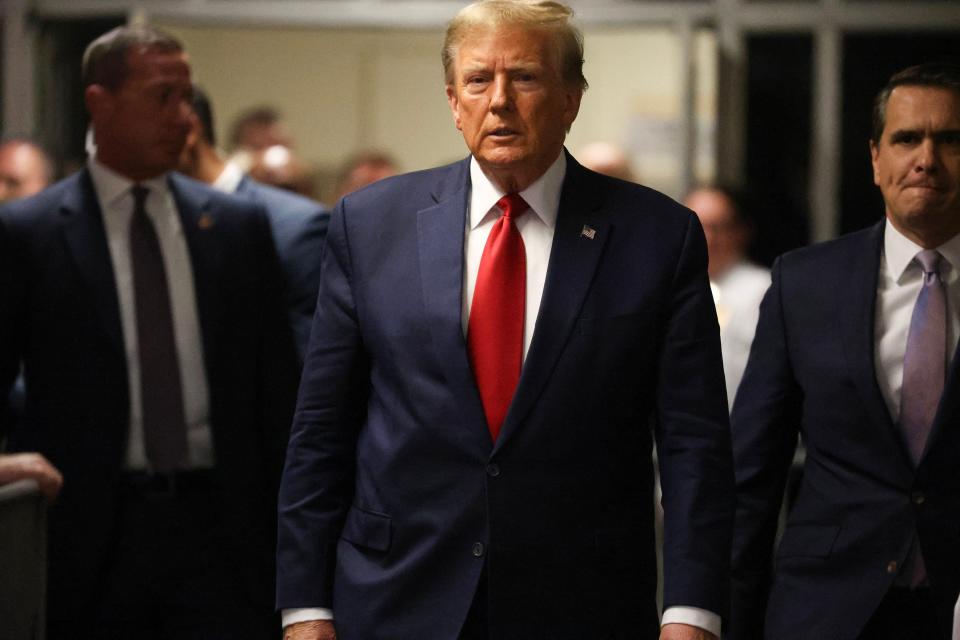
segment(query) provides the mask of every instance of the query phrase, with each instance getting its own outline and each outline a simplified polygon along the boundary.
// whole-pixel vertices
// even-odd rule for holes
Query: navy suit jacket
[[[302,361],[310,331],[320,278],[322,252],[330,216],[326,208],[320,203],[287,191],[257,182],[245,176],[239,184],[235,193],[262,205],[267,214],[284,278],[284,296],[297,349]]]
[[[117,516],[117,488],[127,444],[129,407],[127,366],[112,266],[99,205],[86,169],[29,198],[0,209],[0,397],[5,398],[22,361],[27,392],[23,417],[7,436],[11,451],[41,451],[64,473],[65,485],[50,513],[50,614],[76,618],[92,606],[98,579],[111,548]],[[222,542],[235,550],[240,579],[247,581],[252,606],[270,606],[273,565],[268,551],[274,539],[275,496],[296,386],[296,359],[279,296],[280,277],[266,216],[258,206],[216,192],[178,174],[169,174],[169,184],[179,212],[191,258],[209,393],[209,409],[216,464],[214,473],[229,537]]]
[[[960,588],[960,400],[958,373],[959,360],[955,356],[925,456],[915,469],[901,435],[886,406],[877,381],[875,365],[875,305],[884,222],[833,241],[785,254],[773,265],[772,284],[764,300],[749,362],[732,414],[738,498],[733,555],[732,638],[821,639],[855,639],[893,583],[918,530],[932,588],[945,616],[950,616]],[[779,505],[799,432],[807,448],[802,482],[772,565],[771,559]]]
[[[515,396],[496,444],[491,442],[468,357],[460,318],[470,160],[437,169],[390,178],[344,198],[334,210],[325,252],[319,299],[281,488],[278,583],[278,607],[332,606],[341,639],[456,638],[486,566],[492,638],[636,638],[657,636],[651,423],[656,431],[666,512],[665,605],[690,605],[721,612],[726,589],[732,506],[732,467],[717,323],[706,274],[705,242],[696,216],[656,191],[589,172],[569,157],[541,308]]]

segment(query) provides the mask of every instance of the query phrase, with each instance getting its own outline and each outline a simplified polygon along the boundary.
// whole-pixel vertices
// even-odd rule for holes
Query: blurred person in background
[[[236,163],[225,158],[218,149],[216,143],[213,109],[208,96],[200,87],[193,86],[191,128],[179,160],[178,170],[221,191],[247,198],[263,206],[267,213],[285,280],[284,295],[298,351],[302,360],[308,338],[319,285],[321,256],[330,214],[322,204],[290,192],[257,182],[246,175]]]
[[[0,144],[0,204],[35,194],[47,187],[53,179],[53,165],[48,155],[37,143],[25,138],[11,138]]]
[[[298,155],[292,148],[282,145],[273,145],[261,150],[252,152],[249,158],[249,168],[247,172],[251,178],[259,182],[284,190],[299,194],[307,198],[313,198],[315,190],[311,168]],[[242,167],[242,160],[235,157],[232,159]]]
[[[389,176],[396,175],[399,171],[398,165],[392,156],[384,151],[374,150],[366,150],[353,155],[344,162],[338,174],[333,202],[339,201],[342,197],[359,189]]]
[[[732,190],[714,186],[696,188],[687,195],[683,203],[697,214],[703,227],[708,249],[708,269],[718,317],[729,407],[733,406],[734,399],[747,362],[756,327],[760,303],[770,283],[769,271],[750,262],[745,255],[751,238],[751,229]]]
[[[583,166],[602,174],[636,183],[638,179],[625,152],[618,146],[605,142],[594,142],[583,147],[576,156]]]

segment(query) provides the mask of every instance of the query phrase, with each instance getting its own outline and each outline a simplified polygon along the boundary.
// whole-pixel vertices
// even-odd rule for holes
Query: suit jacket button
[[[886,569],[887,573],[892,574],[896,573],[898,569],[898,563],[895,561],[890,561],[887,565]]]
[[[483,556],[485,552],[485,545],[481,542],[476,542],[473,546],[472,552],[474,557],[479,558]]]
[[[925,494],[921,491],[914,491],[911,496],[912,502],[916,505],[923,505],[925,501]]]
[[[499,465],[495,463],[489,463],[486,468],[487,474],[492,477],[498,477],[501,472]]]

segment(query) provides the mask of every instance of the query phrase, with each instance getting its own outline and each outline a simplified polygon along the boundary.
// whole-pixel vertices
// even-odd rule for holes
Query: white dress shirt
[[[922,269],[914,259],[915,255],[924,249],[902,235],[888,220],[884,232],[884,245],[879,268],[875,322],[875,364],[877,381],[894,424],[899,422],[903,373],[903,363],[913,309],[922,285]],[[950,365],[960,333],[960,314],[957,307],[960,302],[960,235],[956,235],[937,249],[943,257],[940,264],[940,274],[946,290],[947,315],[945,363]]]
[[[230,194],[235,193],[244,176],[243,170],[234,161],[228,161],[221,172],[211,186],[215,189],[222,192]]]
[[[763,297],[771,282],[769,270],[741,260],[727,269],[715,280],[711,282],[720,330],[720,339],[729,408],[732,408],[736,392],[742,379],[755,333],[759,315],[759,307]]]
[[[174,200],[164,175],[139,183],[150,189],[144,206],[156,230],[161,248],[169,288],[187,431],[188,457],[187,469],[211,468],[215,464],[209,423],[209,402],[203,350],[194,286],[191,258]],[[116,284],[127,366],[130,407],[130,428],[125,463],[126,470],[149,470],[145,449],[142,421],[141,387],[135,300],[129,240],[129,227],[134,205],[131,189],[134,183],[93,159],[87,164],[102,214]]]
[[[542,176],[519,194],[531,208],[515,221],[524,243],[526,258],[526,294],[524,324],[523,353],[524,359],[530,346],[542,298],[566,168],[566,154],[562,152]],[[485,175],[476,160],[472,158],[470,163],[471,191],[465,229],[462,328],[466,337],[472,300],[484,248],[491,229],[502,213],[496,205],[497,201],[506,194]],[[715,613],[692,607],[673,607],[664,612],[663,623],[683,623],[700,627],[720,636],[720,617]],[[333,618],[333,612],[328,608],[283,609],[282,622],[284,627],[297,622]]]

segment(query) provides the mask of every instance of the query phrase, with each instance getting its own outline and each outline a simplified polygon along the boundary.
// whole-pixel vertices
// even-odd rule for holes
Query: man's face
[[[43,160],[38,151],[30,145],[19,142],[11,142],[0,146],[0,203],[30,196],[44,189],[47,185],[46,171]]]
[[[582,93],[580,89],[565,83],[561,77],[557,50],[548,32],[511,27],[480,29],[468,35],[457,50],[452,83],[445,88],[455,122],[471,152],[487,175],[507,192],[522,190],[542,175],[561,152],[567,130],[577,116]]]
[[[746,242],[746,234],[736,218],[732,202],[722,192],[711,189],[698,189],[691,193],[683,203],[696,213],[704,230],[708,252],[708,268],[711,279],[719,278],[726,269],[742,259]]]
[[[960,231],[960,94],[940,87],[900,86],[893,90],[887,103],[885,125],[879,142],[871,142],[871,154],[875,184],[881,189],[888,219],[904,235],[925,248],[938,246]]]
[[[135,48],[127,55],[128,75],[122,86],[114,91],[100,85],[91,85],[86,92],[87,105],[93,121],[96,138],[98,159],[109,167],[133,180],[143,180],[157,176],[175,167],[190,128],[192,86],[189,67],[184,53]]]

